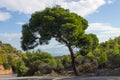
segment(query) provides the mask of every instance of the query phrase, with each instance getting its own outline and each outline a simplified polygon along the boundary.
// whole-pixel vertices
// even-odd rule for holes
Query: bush
[[[97,69],[98,68],[98,64],[96,60],[93,60],[93,62],[87,63],[82,64],[77,66],[78,73],[79,72],[94,72],[96,68]]]
[[[78,65],[77,68],[79,72],[93,72],[96,69],[98,68],[98,63],[97,60],[94,57],[91,52],[89,53],[86,56],[80,56],[77,58],[77,60],[81,60],[81,61],[79,61],[79,64],[77,64]],[[79,59],[79,58],[81,58]],[[81,59],[82,58],[82,59]]]
[[[43,64],[39,66],[40,70],[41,73],[44,74],[50,74],[52,72],[53,68],[52,66],[46,63],[43,63]]]
[[[78,55],[75,59],[75,60],[77,64],[77,65],[82,64],[84,60],[84,56]]]
[[[27,52],[24,56],[23,60],[25,61],[26,65],[28,68],[27,75],[39,75],[48,74],[52,72],[52,69],[53,71],[56,67],[57,66],[55,61],[52,55],[48,53],[44,52],[42,52],[39,50],[35,52]]]
[[[24,76],[26,72],[26,68],[25,63],[21,60],[23,59],[17,59],[16,58],[15,63],[12,67],[14,71],[14,72],[18,74],[18,76]]]
[[[62,60],[62,64],[64,65],[64,69],[68,69],[71,68],[72,65],[71,62],[70,56],[64,56]]]
[[[107,67],[108,61],[108,57],[106,53],[101,53],[99,57],[96,57],[97,61],[98,59],[99,68],[103,68]]]
[[[79,65],[77,68],[79,72],[90,72],[92,70],[92,66],[91,63],[84,63],[86,64]]]
[[[61,60],[59,59],[57,60],[56,61],[57,66],[55,70],[55,71],[59,73],[61,73],[64,68],[64,67]]]
[[[120,54],[111,54],[111,56],[109,58],[109,67],[113,68],[118,67],[120,67]]]
[[[4,68],[6,69],[10,69],[11,68],[9,64],[7,63],[3,63]]]

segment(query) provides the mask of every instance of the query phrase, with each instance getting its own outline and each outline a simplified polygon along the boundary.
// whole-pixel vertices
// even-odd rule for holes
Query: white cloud
[[[86,16],[94,12],[100,7],[104,5],[106,3],[105,0],[80,0],[77,2],[63,3],[61,3],[61,6],[65,8],[70,9],[70,11],[77,13],[82,16]]]
[[[30,14],[37,10],[41,10],[45,8],[47,6],[51,6],[52,5],[54,1],[52,0],[29,0],[31,1],[27,0],[11,0],[13,1],[5,0],[0,0],[0,7],[3,7],[7,9],[7,10],[14,11],[19,11],[21,13]]]
[[[15,0],[11,1],[7,0],[0,0],[0,8],[6,8],[8,10],[13,11],[17,11],[21,13],[30,14],[37,10],[42,10],[46,7],[50,7],[56,5],[60,5],[65,8],[68,9],[70,9],[71,12],[74,12],[79,14],[80,15],[85,16],[90,14],[94,12],[100,7],[106,4],[107,2],[107,0],[68,0],[70,1],[66,0],[29,0],[31,1],[25,0]],[[111,0],[108,1],[111,2]]]
[[[95,33],[98,37],[100,41],[100,42],[108,40],[109,38],[113,38],[119,36],[120,36],[120,28],[111,26],[110,24],[100,23],[90,23],[92,24],[88,24],[90,25],[86,31],[88,33]]]
[[[0,10],[0,21],[5,21],[11,18],[11,15],[7,12],[1,12]]]
[[[21,25],[25,24],[25,22],[17,22],[14,24]]]
[[[113,2],[113,0],[108,0],[108,4],[112,4]]]
[[[2,39],[3,38],[10,41],[15,39],[16,38],[20,38],[21,36],[21,34],[19,33],[0,33],[0,38]]]

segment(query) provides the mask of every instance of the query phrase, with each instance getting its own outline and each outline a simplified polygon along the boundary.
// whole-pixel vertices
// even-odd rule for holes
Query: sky
[[[21,45],[20,43],[21,39],[20,39],[22,35],[21,36],[22,26],[23,24],[28,23],[32,13],[36,12],[34,11],[39,11],[43,10],[47,7],[52,7],[56,5],[60,5],[62,7],[66,9],[69,9],[71,13],[72,12],[76,13],[81,16],[85,18],[89,22],[89,26],[87,30],[86,29],[86,33],[92,33],[96,34],[99,39],[100,42],[103,42],[109,40],[110,38],[114,38],[118,36],[120,36],[120,9],[119,11],[120,5],[120,0],[0,0],[0,41],[2,41],[4,43],[8,43],[19,50],[23,50],[21,49]],[[55,39],[52,39],[49,45],[39,46],[38,48],[42,50],[50,53],[55,56],[60,55],[64,55],[69,53],[67,47],[66,49],[65,45],[62,45],[54,40]]]

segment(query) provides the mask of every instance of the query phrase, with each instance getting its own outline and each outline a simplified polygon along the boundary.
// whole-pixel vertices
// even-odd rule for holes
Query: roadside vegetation
[[[35,51],[31,52],[27,51],[28,52],[23,53],[19,51],[14,48],[9,44],[5,44],[1,42],[0,43],[0,65],[2,65],[6,68],[4,69],[8,69],[12,68],[13,72],[18,74],[18,76],[22,76],[41,75],[41,76],[43,75],[60,76],[58,75],[69,76],[74,75],[73,70],[72,72],[72,67],[70,55],[67,55],[54,57],[49,53],[40,51],[40,50]],[[119,71],[120,63],[120,37],[116,37],[115,39],[110,39],[107,41],[101,43],[97,46],[95,50],[87,52],[89,53],[83,56],[81,53],[77,52],[75,54],[75,60],[77,68],[79,75],[120,75]],[[91,74],[92,73],[94,74]]]

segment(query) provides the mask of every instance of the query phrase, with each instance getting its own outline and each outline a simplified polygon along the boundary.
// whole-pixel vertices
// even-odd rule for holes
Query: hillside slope
[[[14,69],[15,61],[15,59],[17,59],[21,58],[22,55],[21,52],[16,49],[9,44],[2,43],[0,40],[0,74],[9,74],[13,73],[12,69]]]

